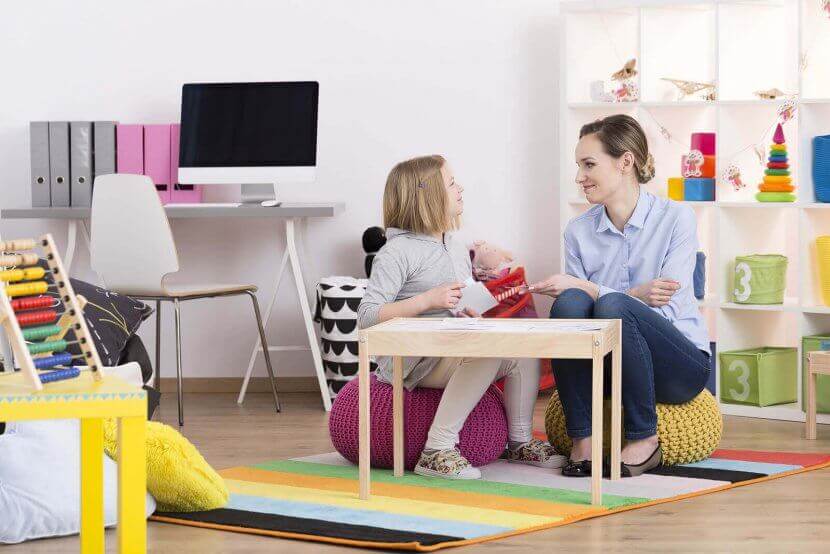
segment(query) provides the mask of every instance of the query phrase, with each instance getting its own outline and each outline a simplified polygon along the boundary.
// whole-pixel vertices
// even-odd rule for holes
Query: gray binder
[[[53,207],[66,207],[70,206],[69,126],[68,122],[49,122],[49,142],[51,185],[51,203]]]
[[[50,182],[49,131],[49,122],[30,122],[31,191],[32,207],[51,207]]]
[[[94,130],[93,134],[94,142],[94,175],[96,178],[101,175],[112,174],[116,172],[116,132],[115,127],[116,123],[112,121],[96,121],[94,124]]]
[[[70,206],[90,207],[92,197],[93,159],[92,155],[93,149],[93,136],[92,122],[70,122],[70,172],[71,176],[70,191]]]

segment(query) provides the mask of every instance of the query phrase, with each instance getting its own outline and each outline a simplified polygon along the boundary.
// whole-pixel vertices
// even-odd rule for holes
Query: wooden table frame
[[[610,352],[612,356],[611,425],[611,480],[620,479],[621,421],[621,320],[555,320],[561,323],[580,323],[603,324],[603,329],[596,331],[539,331],[525,332],[494,330],[459,330],[437,329],[418,329],[415,323],[425,319],[406,319],[396,318],[359,332],[359,498],[368,499],[370,495],[370,429],[369,356],[391,356],[393,361],[393,474],[397,477],[403,476],[404,448],[403,393],[402,357],[529,358],[592,359],[592,476],[591,491],[592,505],[601,505],[604,356]],[[526,324],[533,321],[528,319],[498,320],[500,325]],[[413,329],[406,329],[408,321],[413,322]],[[551,324],[554,320],[546,319],[538,321]]]
[[[818,375],[830,375],[830,352],[820,351],[808,352],[808,366],[806,374],[807,382],[807,406],[805,420],[805,435],[807,440],[815,440],[817,433],[817,416],[816,395],[817,379]]]

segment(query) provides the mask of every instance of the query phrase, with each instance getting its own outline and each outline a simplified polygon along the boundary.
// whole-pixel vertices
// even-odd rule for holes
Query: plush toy
[[[469,247],[473,270],[473,275],[477,280],[482,281],[502,277],[511,270],[514,259],[511,253],[485,241],[476,241]]]
[[[385,231],[380,227],[370,227],[363,232],[362,241],[363,248],[367,255],[364,262],[364,267],[367,278],[370,276],[373,260],[378,251],[385,245],[386,241]]]

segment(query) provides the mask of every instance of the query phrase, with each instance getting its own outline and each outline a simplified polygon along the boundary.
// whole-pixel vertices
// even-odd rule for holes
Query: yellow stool
[[[123,455],[118,465],[118,553],[146,553],[146,479],[144,438],[147,409],[146,392],[110,375],[96,382],[88,371],[82,371],[78,378],[51,383],[41,391],[33,393],[22,372],[0,374],[0,421],[51,419],[80,419],[81,463],[80,549],[82,553],[104,553],[103,460],[103,419],[118,418],[119,450]]]
[[[722,433],[722,417],[717,401],[708,390],[704,389],[697,397],[686,403],[675,405],[657,403],[658,427],[657,432],[663,454],[663,463],[667,466],[697,462],[706,458],[718,447]],[[569,454],[572,446],[571,440],[566,433],[565,419],[558,393],[554,391],[545,412],[545,429],[550,442],[560,453]],[[610,411],[606,401],[606,420]],[[608,438],[604,436],[603,443],[608,445]],[[604,424],[603,428],[606,432],[610,426]]]

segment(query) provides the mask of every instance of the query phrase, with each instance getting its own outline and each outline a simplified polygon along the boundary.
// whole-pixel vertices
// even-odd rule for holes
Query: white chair
[[[132,297],[156,302],[156,380],[160,374],[160,338],[161,302],[168,301],[173,303],[175,313],[177,389],[179,426],[183,424],[181,334],[180,303],[191,300],[238,295],[248,295],[252,302],[270,380],[276,411],[280,413],[280,405],[256,293],[257,287],[249,284],[187,284],[171,282],[171,275],[179,270],[178,256],[167,216],[151,179],[145,176],[128,174],[110,174],[95,178],[91,217],[91,266],[100,276],[107,288]]]

